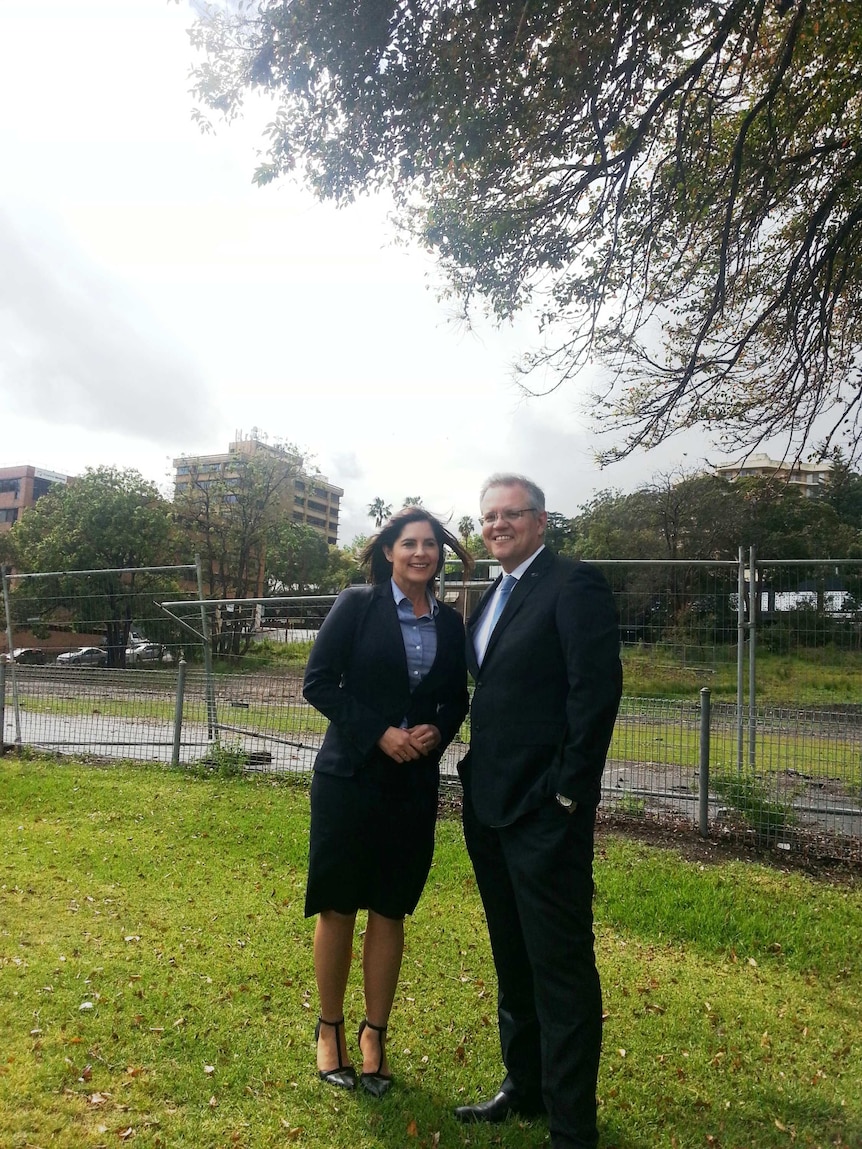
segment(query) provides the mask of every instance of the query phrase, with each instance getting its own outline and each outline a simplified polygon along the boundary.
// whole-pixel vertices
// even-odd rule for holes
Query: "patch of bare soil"
[[[672,849],[688,860],[703,864],[724,862],[734,860],[756,862],[786,872],[799,872],[831,884],[853,885],[862,884],[862,861],[857,857],[845,854],[841,847],[827,836],[812,835],[794,841],[790,850],[761,843],[749,832],[719,827],[709,838],[702,838],[696,828],[686,821],[668,822],[646,818],[638,819],[600,814],[597,823],[597,843],[604,837],[616,836],[639,840],[656,847]]]
[[[710,837],[702,838],[695,826],[685,819],[638,817],[624,817],[603,812],[600,807],[597,819],[596,845],[600,848],[603,839],[618,837],[637,840],[658,848],[671,849],[687,860],[703,864],[717,864],[734,860],[753,862],[773,867],[783,872],[800,872],[827,883],[853,886],[862,885],[862,858],[858,857],[858,843],[854,843],[857,853],[844,852],[841,842],[817,834],[797,835],[789,850],[781,846],[770,846],[757,841],[751,833],[734,826],[718,826]],[[443,785],[440,792],[439,811],[441,816],[460,817],[462,793],[459,785]]]

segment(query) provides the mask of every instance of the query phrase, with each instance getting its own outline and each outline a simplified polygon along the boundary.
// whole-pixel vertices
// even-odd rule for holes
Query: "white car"
[[[126,665],[129,666],[162,663],[169,663],[173,661],[171,654],[156,643],[143,643],[127,647],[125,653]]]
[[[104,667],[107,662],[107,655],[105,650],[97,647],[81,647],[64,653],[57,656],[56,662],[58,666],[81,667]]]

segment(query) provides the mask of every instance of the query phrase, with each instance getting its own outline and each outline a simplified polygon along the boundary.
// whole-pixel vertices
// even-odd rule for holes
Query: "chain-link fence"
[[[738,564],[651,564],[608,564],[606,569],[619,605],[624,668],[628,682],[604,778],[604,809],[622,818],[670,820],[711,834],[736,835],[789,850],[806,850],[838,857],[862,858],[862,705],[857,703],[859,674],[854,644],[859,638],[858,564],[756,564],[749,556]],[[15,662],[0,667],[0,727],[6,747],[27,746],[58,752],[219,767],[227,757],[249,769],[306,774],[325,730],[325,720],[304,702],[301,691],[303,655],[333,597],[205,603],[192,594],[157,603],[177,634],[175,645],[164,644],[169,655],[122,670],[51,660],[42,665]],[[792,681],[787,704],[758,704],[753,692],[756,659],[765,660],[779,654],[789,675],[815,658],[824,686],[822,702],[794,703]],[[247,658],[215,658],[206,640],[222,616],[245,638]],[[644,667],[676,693],[667,697],[636,697],[632,688]],[[467,724],[441,766],[445,780],[454,781],[469,733]],[[278,648],[287,653],[278,665],[239,675],[229,667],[270,662]],[[450,576],[443,591],[463,608],[467,591]],[[724,698],[718,682],[724,671],[738,678]],[[268,656],[254,658],[263,636]],[[749,570],[757,572],[757,590],[750,589]]]

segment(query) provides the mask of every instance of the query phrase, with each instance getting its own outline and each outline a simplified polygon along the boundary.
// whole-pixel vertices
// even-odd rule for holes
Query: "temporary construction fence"
[[[862,861],[862,714],[854,711],[819,711],[757,708],[760,754],[757,771],[736,769],[736,708],[731,704],[712,705],[706,687],[695,700],[623,699],[603,781],[603,809],[623,818],[671,821],[708,835],[732,835],[789,850]],[[0,662],[0,724],[6,749],[25,747],[58,753],[219,768],[225,764],[278,774],[308,774],[327,723],[302,697],[300,674],[216,674],[210,685],[203,667],[179,665],[147,671],[76,670],[53,666],[18,667]],[[459,739],[447,751],[442,764],[443,780],[453,783],[470,734],[466,723]]]
[[[757,701],[757,662],[763,650],[857,652],[862,634],[862,564],[857,559],[772,563],[740,550],[737,562],[602,562],[619,608],[624,664],[631,650],[693,668],[695,685],[686,699],[624,698],[604,780],[604,807],[624,817],[676,819],[710,833],[737,833],[795,848],[859,857],[862,843],[862,706],[850,702],[817,708],[764,706]],[[221,657],[215,673],[213,649],[250,648],[261,636],[276,641],[312,638],[335,596],[307,596],[234,601],[204,599],[198,591],[154,597],[152,584],[141,590],[140,609],[164,653],[154,662],[128,669],[91,669],[52,661],[40,666],[13,663],[0,667],[0,733],[6,746],[31,746],[60,752],[189,764],[234,755],[250,768],[303,773],[309,770],[326,722],[303,701],[300,672],[239,674],[224,671],[249,659]],[[728,661],[737,664],[737,702],[710,703],[709,670]],[[479,579],[465,586],[449,564],[440,593],[464,612],[488,583]],[[466,727],[443,761],[443,776],[454,782],[468,732]],[[14,615],[27,615],[20,594],[10,608],[4,577],[8,646],[14,650]],[[95,603],[78,613],[93,620],[100,615],[98,579],[118,572],[70,572],[93,580]],[[141,586],[140,572],[119,573]]]
[[[138,662],[133,649],[146,645],[156,650],[146,652],[158,661],[173,662],[184,656],[203,660],[203,641],[195,637],[190,644],[189,637],[195,631],[175,625],[160,606],[162,599],[182,597],[182,602],[199,602],[203,595],[200,557],[192,563],[169,565],[10,573],[0,565],[2,632],[9,655],[16,651],[16,660],[42,664],[58,659],[78,665],[83,661],[74,657],[83,647],[96,652],[91,664],[119,667]],[[198,609],[198,632],[206,629],[206,615]]]

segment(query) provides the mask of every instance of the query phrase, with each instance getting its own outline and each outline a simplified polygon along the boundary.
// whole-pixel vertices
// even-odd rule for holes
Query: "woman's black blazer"
[[[406,654],[390,582],[377,585],[348,588],[338,596],[312,647],[303,684],[304,697],[331,721],[314,768],[324,773],[346,776],[354,774],[368,758],[382,753],[375,744],[389,726],[398,727],[406,717],[408,726],[431,722],[441,731],[441,744],[425,761],[437,761],[458,731],[468,708],[464,629],[460,616],[451,608],[440,602],[437,618],[437,653],[432,668],[414,691],[410,691]]]

